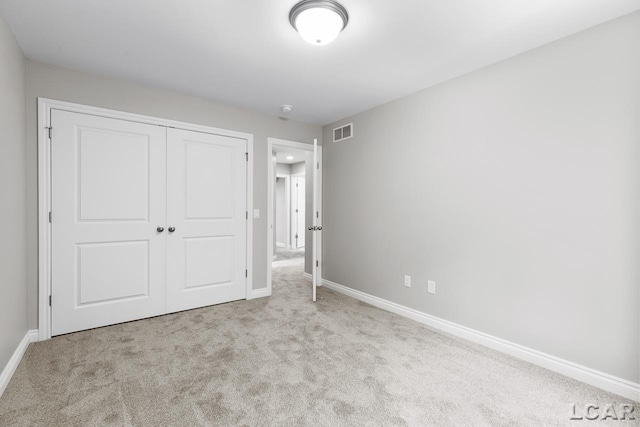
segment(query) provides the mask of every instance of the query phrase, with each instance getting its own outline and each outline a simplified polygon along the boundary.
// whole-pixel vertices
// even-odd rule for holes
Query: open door
[[[318,151],[317,139],[314,139],[313,154],[313,173],[312,177],[313,181],[313,199],[312,226],[310,227],[312,239],[312,282],[313,286],[312,297],[313,302],[316,302],[317,288],[321,282],[321,270],[320,266],[321,250],[321,238],[320,238],[322,227],[319,209],[320,205],[320,183]]]

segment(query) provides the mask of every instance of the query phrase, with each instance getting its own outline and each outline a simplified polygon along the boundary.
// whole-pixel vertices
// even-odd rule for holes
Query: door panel
[[[312,224],[309,230],[312,230],[310,234],[312,240],[310,243],[312,247],[312,300],[316,302],[317,287],[322,286],[322,193],[322,179],[321,156],[321,147],[318,147],[316,138],[314,139],[313,152],[312,201],[313,210],[312,213]]]
[[[217,219],[232,220],[234,212],[234,178],[233,169],[234,146],[222,146],[194,141],[184,142],[186,175],[186,204],[185,219],[191,220],[206,219],[212,220]],[[205,195],[215,195],[215,197],[202,197]]]
[[[52,110],[51,121],[55,131],[52,143],[52,290],[52,334],[56,335],[165,313],[165,267],[166,239],[155,227],[165,225],[166,201],[165,185],[166,167],[166,128],[82,114]]]
[[[148,136],[121,130],[117,131],[103,128],[91,128],[79,126],[77,130],[77,138],[79,142],[76,147],[78,162],[78,184],[80,188],[79,207],[79,221],[149,221],[149,163],[150,149]]]
[[[149,295],[149,241],[139,241],[137,242],[118,242],[77,244],[77,250],[78,258],[77,262],[79,278],[78,283],[78,305],[83,306],[108,301],[124,300]],[[103,260],[109,260],[108,264]]]
[[[313,190],[312,213],[312,249],[312,301],[316,302],[318,284],[321,280],[318,267],[319,262],[318,241],[318,236],[319,232],[318,228],[319,224],[317,212],[319,208],[318,203],[319,199],[318,182],[318,150],[317,139],[314,139],[313,148],[313,161],[312,186]]]
[[[168,172],[167,177],[167,225],[176,229],[167,235],[167,300],[168,312],[172,312],[246,298],[246,156],[246,140],[222,136],[175,129],[167,129]]]
[[[233,268],[234,246],[234,241],[233,237],[228,236],[208,237],[184,238],[185,256],[185,268],[186,272],[185,289],[192,289],[200,287],[211,287],[221,285],[227,285],[232,282],[234,273]]]

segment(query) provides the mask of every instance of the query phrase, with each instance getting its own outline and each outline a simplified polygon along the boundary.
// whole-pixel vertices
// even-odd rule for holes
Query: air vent
[[[353,124],[351,123],[338,128],[333,129],[333,142],[338,142],[353,137]]]

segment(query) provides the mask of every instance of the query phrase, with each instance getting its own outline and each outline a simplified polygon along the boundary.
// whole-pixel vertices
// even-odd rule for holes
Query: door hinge
[[[246,269],[245,272],[245,277],[248,277],[248,269]]]
[[[51,141],[52,137],[52,127],[47,127],[48,133],[48,137]]]
[[[246,219],[248,220],[249,217],[248,212],[247,210],[246,212]]]
[[[317,162],[317,169],[319,169],[319,162]]]
[[[53,212],[49,211],[48,216],[49,223],[52,223],[52,213]]]
[[[49,306],[52,306],[52,297],[53,296],[49,295]]]
[[[319,218],[319,213],[317,210],[316,214],[316,218]]]
[[[244,153],[246,154],[246,161],[250,160],[249,159],[249,153],[248,152]]]
[[[319,265],[319,261],[317,259],[316,261],[316,267],[320,266]]]

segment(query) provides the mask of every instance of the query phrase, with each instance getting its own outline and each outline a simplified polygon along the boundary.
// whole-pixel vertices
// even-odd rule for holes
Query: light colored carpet
[[[288,249],[277,247],[276,250],[276,257],[275,261],[287,260],[303,258],[305,257],[305,248],[297,249]]]
[[[432,330],[417,323],[321,288],[317,304],[310,301],[310,282],[302,277],[299,264],[274,268],[273,297],[236,302],[62,336],[30,346],[0,402],[0,426],[40,425],[45,426],[182,426],[203,425],[380,426],[425,425],[444,426],[580,425],[569,420],[571,405],[632,403],[616,396],[486,348]],[[638,421],[587,422],[583,425],[636,426]]]

